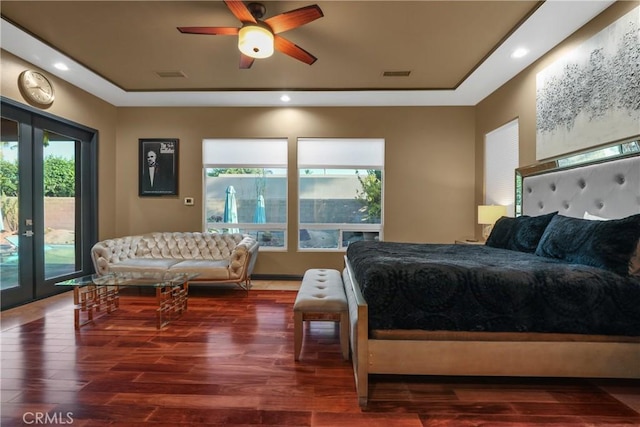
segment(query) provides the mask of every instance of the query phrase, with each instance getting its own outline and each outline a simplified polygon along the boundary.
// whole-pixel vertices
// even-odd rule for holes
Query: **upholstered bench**
[[[299,360],[303,337],[303,322],[311,320],[331,321],[340,323],[340,339],[342,355],[345,360],[349,360],[349,330],[348,307],[341,275],[337,270],[329,269],[309,269],[305,273],[294,304],[294,351],[295,360]]]

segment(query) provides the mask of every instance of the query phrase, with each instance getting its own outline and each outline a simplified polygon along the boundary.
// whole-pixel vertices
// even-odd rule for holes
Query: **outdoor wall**
[[[75,197],[45,197],[44,200],[45,222],[45,229],[58,229],[73,231],[75,230],[75,216],[69,213],[75,213]]]
[[[451,243],[457,238],[474,235],[475,119],[473,107],[373,107],[368,108],[119,108],[118,113],[116,183],[116,235],[136,234],[159,230],[177,231],[200,230],[203,223],[202,194],[202,140],[206,138],[255,138],[286,137],[289,142],[289,154],[288,213],[289,235],[287,252],[261,252],[256,267],[255,274],[301,275],[306,269],[314,267],[343,268],[343,252],[297,252],[296,245],[298,212],[297,199],[296,140],[301,137],[367,137],[384,138],[386,142],[385,163],[384,240],[393,241]],[[179,138],[179,197],[139,198],[137,190],[138,138]],[[184,206],[183,197],[195,197],[195,206]]]
[[[354,213],[362,207],[362,203],[355,199],[356,192],[362,189],[356,174],[349,176],[315,175],[304,176],[301,182],[300,195],[303,207],[300,216],[302,222],[337,222],[348,223],[354,221]],[[252,223],[254,217],[257,195],[254,175],[221,175],[215,178],[209,177],[205,178],[209,200],[207,204],[207,219],[211,220],[211,216],[222,218],[224,211],[226,195],[226,189],[230,186],[234,187],[237,204],[238,223]],[[281,223],[286,221],[286,190],[289,177],[265,175],[264,180],[264,198],[267,222]],[[331,205],[325,217],[319,218],[317,210],[314,210],[314,200],[322,197],[325,206]],[[331,189],[330,194],[321,194],[322,189]],[[358,219],[364,215],[360,214]]]
[[[481,204],[484,199],[484,138],[485,134],[517,118],[519,119],[519,166],[531,165],[536,163],[536,74],[583,43],[597,33],[640,4],[638,1],[618,1],[580,29],[547,54],[541,58],[478,104],[476,108],[476,148],[475,175],[476,185],[475,198],[477,204]]]
[[[115,165],[116,161],[115,140],[117,121],[117,108],[82,90],[46,72],[54,86],[55,94],[55,102],[45,111],[56,116],[97,130],[99,147],[98,154],[99,161],[98,182],[99,206],[99,234],[113,236],[115,232],[115,211],[116,207],[114,182],[116,170]],[[17,86],[18,77],[21,72],[27,69],[39,69],[31,64],[3,50],[0,50],[0,94],[5,97],[21,103],[26,104]]]

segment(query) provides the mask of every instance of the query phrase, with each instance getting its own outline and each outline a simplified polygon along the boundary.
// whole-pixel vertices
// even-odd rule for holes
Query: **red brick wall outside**
[[[47,197],[44,201],[45,213],[44,236],[46,244],[73,244],[75,240],[75,199],[72,197],[59,198]],[[3,218],[2,231],[0,233],[0,244],[9,244],[5,237],[17,234],[17,224],[16,197],[9,197],[4,199],[2,208]]]
[[[45,197],[44,201],[45,221],[45,230],[49,229],[60,230],[68,230],[73,231],[75,228],[75,198],[71,197]]]
[[[45,197],[44,201],[45,221],[45,229],[66,230],[74,231],[75,227],[75,198],[71,197]],[[17,222],[15,209],[16,197],[7,197],[4,201],[7,205],[3,208],[4,224],[5,227],[10,227]],[[9,231],[17,231],[15,230],[6,230]]]

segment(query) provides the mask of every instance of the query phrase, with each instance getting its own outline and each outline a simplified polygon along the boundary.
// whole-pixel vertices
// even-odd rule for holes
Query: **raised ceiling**
[[[282,35],[318,57],[318,61],[310,66],[277,52],[271,58],[257,60],[251,69],[238,69],[237,37],[181,34],[176,26],[242,26],[221,1],[12,1],[2,0],[3,26],[11,25],[67,57],[87,72],[101,78],[124,94],[181,93],[188,94],[193,92],[238,94],[290,91],[320,94],[352,92],[359,93],[454,93],[523,27],[543,11],[545,4],[534,1],[319,1],[324,17]],[[267,9],[265,18],[315,2],[269,1],[264,3]],[[2,47],[40,66],[26,53],[15,52],[12,33],[3,37]],[[581,25],[612,2],[571,2],[598,5],[575,25]],[[384,72],[410,71],[407,77],[385,77]],[[554,28],[544,29],[551,34]]]

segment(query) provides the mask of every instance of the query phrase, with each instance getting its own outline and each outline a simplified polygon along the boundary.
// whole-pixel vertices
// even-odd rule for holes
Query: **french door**
[[[97,237],[97,131],[2,98],[1,102],[0,179],[0,281],[2,309],[12,307],[65,291],[54,284],[59,281],[92,273],[90,250]]]

